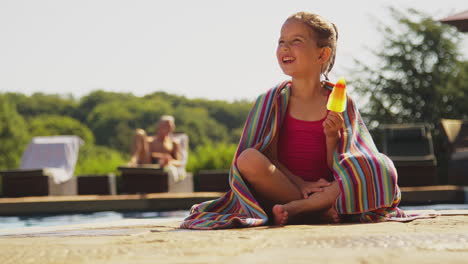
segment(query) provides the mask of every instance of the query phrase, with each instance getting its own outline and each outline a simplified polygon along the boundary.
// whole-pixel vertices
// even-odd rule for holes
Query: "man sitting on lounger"
[[[143,129],[137,129],[134,138],[132,149],[132,156],[128,165],[131,166],[137,166],[143,164],[158,164],[162,167],[177,167],[181,165],[181,148],[179,143],[173,140],[174,139],[170,136],[175,129],[174,117],[167,115],[162,116],[157,124],[157,134],[154,136],[148,136]]]

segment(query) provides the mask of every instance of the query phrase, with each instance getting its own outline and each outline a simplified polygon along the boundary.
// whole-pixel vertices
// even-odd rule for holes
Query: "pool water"
[[[154,212],[113,212],[115,211],[98,212],[86,214],[75,214],[53,215],[14,216],[0,216],[0,230],[5,229],[35,226],[52,226],[67,225],[105,222],[131,218],[135,219],[149,219],[180,218],[187,217],[190,211],[184,210],[180,211]],[[407,210],[468,210],[468,204],[436,204],[434,205],[410,206],[401,206],[400,208]]]
[[[0,216],[0,229],[7,229],[24,227],[35,226],[50,226],[69,225],[89,223],[95,223],[112,221],[131,218],[136,219],[159,219],[179,217],[181,218],[188,216],[189,211],[182,211],[154,212],[116,212],[112,211],[83,214],[73,214],[51,215],[16,216]]]
[[[407,210],[468,210],[468,204],[432,204],[434,205],[430,205],[410,206],[398,206],[402,209]]]

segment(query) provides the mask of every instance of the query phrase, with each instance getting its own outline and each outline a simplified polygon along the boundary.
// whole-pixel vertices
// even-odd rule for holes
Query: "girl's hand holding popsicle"
[[[343,125],[344,120],[341,113],[330,111],[327,116],[327,117],[323,123],[324,128],[324,132],[327,138],[334,138],[338,139],[341,136],[339,132]]]
[[[342,113],[346,107],[346,84],[344,78],[340,78],[334,87],[328,101],[327,105],[327,109],[330,110],[328,114],[326,119],[323,124],[324,128],[324,132],[327,138],[340,138],[339,130],[343,127],[344,118],[343,120]]]

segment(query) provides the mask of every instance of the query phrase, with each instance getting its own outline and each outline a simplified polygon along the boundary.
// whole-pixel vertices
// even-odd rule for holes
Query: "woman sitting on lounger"
[[[158,164],[162,167],[166,167],[170,165],[176,166],[176,167],[181,165],[181,148],[179,143],[173,140],[171,135],[175,129],[174,117],[167,115],[162,116],[157,124],[157,134],[154,136],[148,136],[143,129],[137,129],[134,138],[132,148],[132,156],[128,165],[131,166],[136,166],[142,164]]]

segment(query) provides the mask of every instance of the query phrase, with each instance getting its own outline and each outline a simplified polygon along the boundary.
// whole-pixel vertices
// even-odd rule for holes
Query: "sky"
[[[331,79],[351,75],[355,59],[371,65],[379,62],[371,55],[370,50],[378,49],[383,40],[376,27],[376,19],[386,24],[392,23],[388,10],[389,4],[400,9],[411,7],[426,13],[437,19],[468,10],[467,1],[453,0],[436,1],[432,0],[396,0],[390,1],[370,0],[340,1],[336,0],[318,1],[306,0],[271,1],[238,0],[234,1],[212,0],[183,1],[129,0],[0,0],[0,92],[18,92],[30,95],[36,92],[51,94],[72,95],[77,98],[96,90],[133,93],[138,96],[163,91],[188,97],[227,100],[253,99],[259,94],[287,78],[281,71],[276,61],[275,52],[281,25],[288,16],[298,11],[307,11],[320,14],[337,25],[339,34],[337,57],[335,67],[330,75]],[[468,58],[468,34],[464,34],[462,46],[463,55]]]

